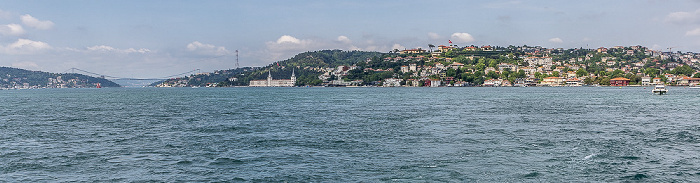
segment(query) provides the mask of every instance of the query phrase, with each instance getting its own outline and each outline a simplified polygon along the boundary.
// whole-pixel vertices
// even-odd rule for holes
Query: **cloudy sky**
[[[142,78],[156,78],[199,69],[204,72],[235,68],[235,50],[240,50],[240,66],[264,66],[276,61],[287,59],[300,52],[329,49],[377,51],[386,52],[393,49],[414,48],[445,44],[450,40],[459,45],[535,45],[560,48],[585,47],[589,48],[640,45],[659,50],[687,51],[700,52],[700,0],[544,1],[457,1],[393,0],[377,1],[371,0],[341,1],[273,1],[261,0],[247,1],[213,0],[203,1],[141,0],[65,1],[0,1],[0,66],[55,72],[63,72],[74,67],[111,76]]]

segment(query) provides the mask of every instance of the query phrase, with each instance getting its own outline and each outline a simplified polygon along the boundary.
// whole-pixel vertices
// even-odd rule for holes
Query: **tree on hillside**
[[[588,74],[588,72],[584,69],[583,68],[579,68],[576,72],[577,77],[587,76]]]
[[[655,77],[659,74],[659,70],[652,68],[647,68],[644,70],[644,74],[651,77]]]
[[[675,75],[680,75],[691,76],[695,71],[690,67],[686,65],[683,65],[683,66],[673,69],[672,73],[677,74]]]
[[[433,48],[436,46],[432,44],[428,44],[428,46],[430,50],[430,52],[433,52]]]

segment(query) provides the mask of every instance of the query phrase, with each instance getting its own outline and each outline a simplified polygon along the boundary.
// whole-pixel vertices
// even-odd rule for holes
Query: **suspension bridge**
[[[77,68],[71,68],[63,72],[64,73],[82,74],[94,77],[97,77],[106,79],[114,81],[117,80],[136,80],[134,81],[143,80],[164,80],[183,76],[187,76],[187,75],[200,73],[200,69],[196,69],[181,73],[162,77],[152,78],[137,78],[123,77],[107,75],[97,73]]]

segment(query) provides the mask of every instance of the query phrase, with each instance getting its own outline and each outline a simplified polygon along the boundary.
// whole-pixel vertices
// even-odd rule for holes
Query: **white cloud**
[[[280,37],[276,42],[278,44],[290,43],[295,44],[300,44],[301,42],[302,41],[294,37],[288,35],[284,35]]]
[[[112,51],[116,49],[110,46],[100,45],[98,46],[87,47],[87,50],[92,51]]]
[[[348,44],[352,42],[348,37],[344,36],[343,37],[342,35],[338,37],[337,40],[338,41],[342,43]]]
[[[392,44],[391,50],[395,50],[396,49],[401,50],[405,49],[405,47],[399,44],[394,44],[393,46]]]
[[[17,36],[21,35],[25,33],[25,31],[21,25],[17,24],[10,24],[6,25],[0,25],[0,34],[5,35]]]
[[[687,31],[685,35],[688,36],[700,36],[700,28],[696,28],[696,29],[688,31]]]
[[[131,48],[127,48],[129,49],[124,50],[124,52],[129,53],[140,53],[142,54],[151,52],[151,50],[149,49],[141,48],[137,50],[138,49]]]
[[[264,60],[271,61],[278,61],[282,59],[285,59],[301,52],[310,51],[320,49],[328,49],[328,44],[326,43],[306,39],[302,40],[289,35],[283,35],[275,41],[270,41],[266,42],[266,47],[265,54],[267,58]],[[340,40],[342,37],[337,37],[339,38],[335,40]],[[353,48],[352,46],[349,46],[349,50]]]
[[[398,44],[394,44],[396,40],[377,39],[370,36],[365,36],[359,40],[352,40],[345,36],[340,36],[329,39],[307,38],[299,38],[288,35],[283,35],[277,39],[266,42],[266,49],[256,54],[262,56],[260,61],[267,62],[278,61],[290,58],[297,54],[309,51],[325,50],[330,49],[368,51],[387,52],[393,50],[394,48],[402,50],[406,47]],[[258,63],[263,65],[266,63]]]
[[[230,53],[225,47],[212,45],[213,44],[205,44],[197,41],[193,41],[195,42],[190,43],[186,46],[187,50],[203,55],[208,55],[219,56],[226,55]]]
[[[130,48],[126,49],[119,49],[109,46],[103,45],[100,45],[96,46],[89,47],[85,48],[89,51],[98,52],[106,52],[125,53],[139,53],[143,54],[151,52],[151,50],[143,48],[139,49]]]
[[[441,36],[439,34],[431,32],[429,32],[428,35],[429,38],[433,40],[440,39],[441,39]]]
[[[45,20],[47,21],[41,21],[35,18],[28,14],[24,14],[26,15],[22,15],[20,18],[23,24],[29,27],[30,27],[43,30],[51,29],[54,25],[55,24],[51,21]]]
[[[40,52],[51,49],[52,47],[48,44],[43,42],[30,40],[26,39],[17,39],[19,40],[6,46],[1,50],[3,50],[8,54],[32,54]]]
[[[563,40],[562,39],[557,37],[558,38],[552,38],[548,40],[549,42],[556,43],[563,43]]]
[[[679,24],[689,24],[700,23],[700,9],[697,10],[693,12],[676,12],[670,13],[666,16],[665,21],[667,22]]]
[[[475,39],[470,34],[466,33],[453,33],[451,36],[451,41],[457,43],[466,43],[475,41]]]

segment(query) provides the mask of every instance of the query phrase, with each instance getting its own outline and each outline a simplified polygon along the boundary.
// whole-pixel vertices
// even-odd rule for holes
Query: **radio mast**
[[[236,63],[235,66],[237,70],[239,67],[239,51],[237,50],[235,50],[236,54]]]

